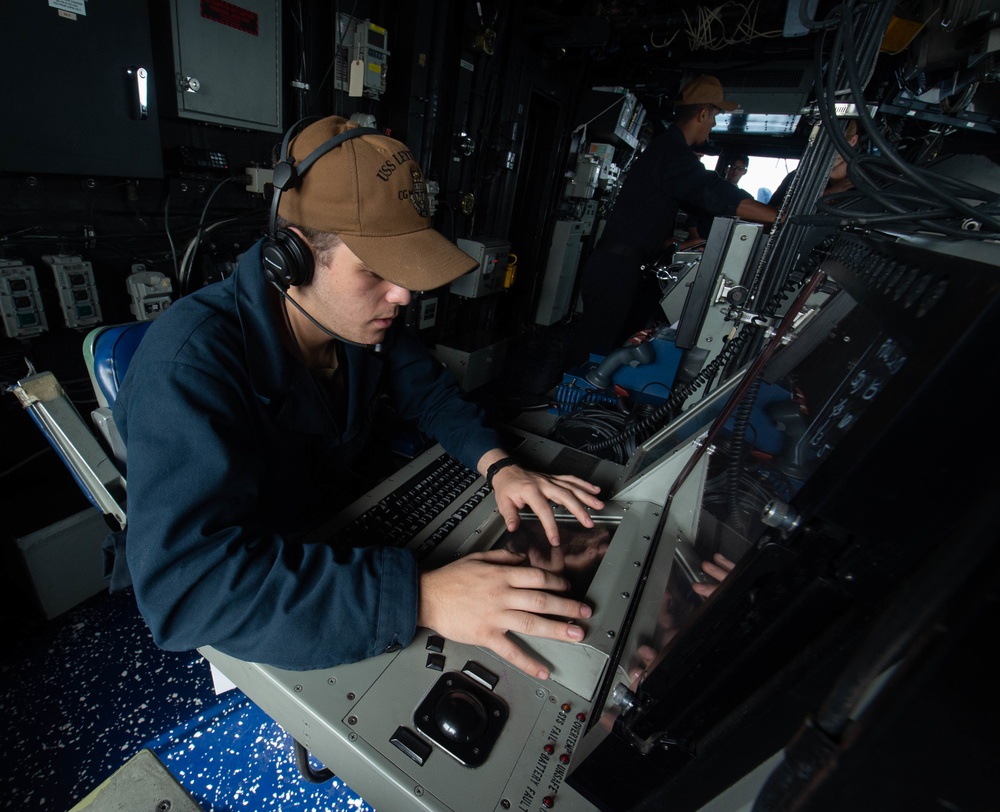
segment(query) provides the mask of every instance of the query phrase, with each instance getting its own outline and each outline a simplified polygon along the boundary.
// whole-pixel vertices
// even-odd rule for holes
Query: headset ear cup
[[[286,253],[278,242],[270,237],[266,237],[261,247],[262,265],[267,281],[283,291],[288,289],[290,282],[287,273],[289,262]]]
[[[308,245],[294,232],[288,229],[278,229],[273,237],[266,238],[261,248],[263,269],[268,280],[285,291],[291,286],[308,284],[312,279],[314,267],[313,254]]]
[[[289,229],[276,229],[277,218],[281,192],[298,187],[302,177],[315,161],[345,141],[360,136],[380,133],[377,129],[359,127],[342,132],[326,141],[311,152],[297,165],[288,148],[292,138],[307,121],[319,120],[314,117],[303,118],[285,133],[282,143],[280,161],[275,165],[273,177],[274,193],[271,204],[268,231],[261,248],[262,264],[266,279],[284,292],[291,286],[308,284],[312,280],[314,272],[314,257],[309,245],[297,234]]]

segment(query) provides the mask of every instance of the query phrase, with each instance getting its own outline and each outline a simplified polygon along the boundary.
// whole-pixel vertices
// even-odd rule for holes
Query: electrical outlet
[[[249,193],[265,195],[266,187],[273,185],[273,170],[259,167],[247,167],[245,171],[247,182],[245,188]]]

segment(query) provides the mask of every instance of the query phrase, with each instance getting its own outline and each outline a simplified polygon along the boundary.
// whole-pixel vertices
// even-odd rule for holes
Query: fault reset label
[[[224,0],[200,0],[201,17],[236,29],[255,36],[259,36],[259,15],[255,12]]]

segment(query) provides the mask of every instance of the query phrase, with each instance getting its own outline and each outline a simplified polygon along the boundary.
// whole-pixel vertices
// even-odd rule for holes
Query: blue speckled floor
[[[0,660],[0,738],[3,754],[0,770],[0,808],[22,811],[39,809],[66,812],[145,746],[153,751],[206,812],[319,810],[371,812],[371,808],[337,779],[315,785],[302,778],[296,766],[292,739],[237,690],[215,696],[208,664],[196,652],[170,653],[155,647],[130,595],[101,594],[45,625],[26,644],[4,651]]]

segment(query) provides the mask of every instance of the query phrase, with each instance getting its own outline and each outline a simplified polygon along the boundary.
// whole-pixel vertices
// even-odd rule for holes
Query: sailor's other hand
[[[705,598],[709,597],[735,567],[735,563],[719,553],[715,553],[712,561],[702,561],[702,567],[705,574],[716,580],[719,583],[694,582],[691,587],[695,593]]]
[[[587,508],[600,509],[605,505],[597,496],[600,491],[600,487],[573,475],[549,475],[526,470],[516,465],[511,465],[497,472],[492,482],[498,508],[505,521],[508,531],[516,530],[520,524],[519,509],[528,508],[538,516],[549,542],[554,546],[559,545],[559,532],[552,505],[560,505],[567,509],[583,526],[589,528],[595,526]]]
[[[565,591],[569,585],[565,579],[551,572],[524,565],[525,557],[505,549],[471,554],[438,569],[421,573],[417,624],[456,642],[485,646],[516,667],[537,679],[549,679],[550,673],[548,667],[522,650],[507,632],[571,642],[582,641],[585,631],[573,621],[591,617],[591,608],[581,602],[551,593]]]

